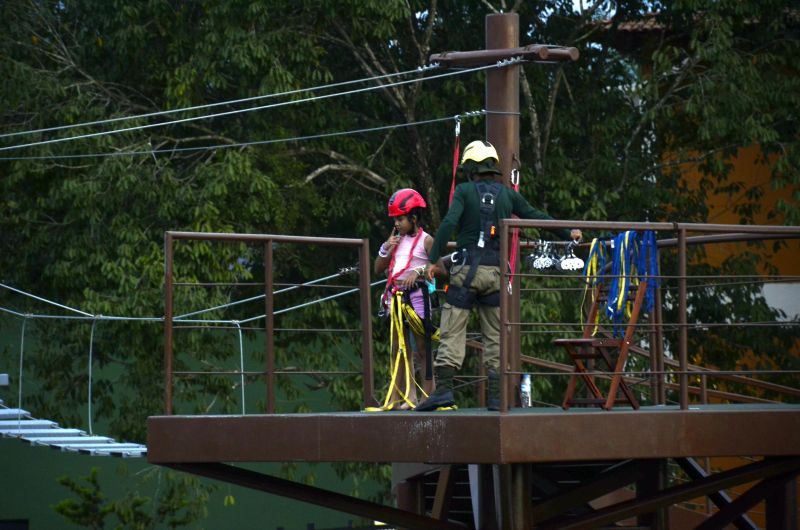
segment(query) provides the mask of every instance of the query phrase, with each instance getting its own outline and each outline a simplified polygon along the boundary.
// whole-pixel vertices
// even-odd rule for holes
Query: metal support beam
[[[752,487],[746,492],[698,526],[695,530],[710,530],[723,529],[767,497],[783,490],[786,483],[794,480],[800,470],[795,470],[764,480]],[[781,524],[776,527],[782,530],[789,530],[793,528]],[[768,524],[769,530],[773,530]]]
[[[771,493],[766,496],[766,528],[769,530],[796,530],[798,527],[797,498],[798,491],[797,486],[797,478],[796,476],[784,482]]]
[[[293,499],[401,527],[425,530],[455,529],[462,530],[466,528],[462,523],[438,520],[326,490],[266,475],[253,471],[222,463],[199,463],[197,464],[171,464],[167,467],[177,470]]]
[[[568,522],[560,522],[554,525],[542,525],[539,530],[589,530],[631,517],[650,512],[658,508],[683,502],[708,493],[761,479],[765,479],[800,470],[800,456],[791,458],[771,459],[750,464],[686,484],[673,487],[646,498],[640,498],[616,504]]]
[[[640,461],[629,460],[610,467],[594,478],[583,482],[577,486],[547,499],[534,505],[532,512],[534,522],[539,523],[558,515],[566,512],[625,486],[642,478],[644,473]]]
[[[693,480],[701,479],[710,476],[706,470],[692,458],[676,458],[675,461],[688,476]],[[730,497],[723,491],[710,491],[707,495],[710,500],[716,505],[719,510],[723,510],[732,502]],[[739,530],[758,530],[758,526],[746,515],[741,516],[731,521]]]
[[[636,494],[637,498],[647,498],[657,494],[667,488],[668,482],[667,459],[649,459],[638,462],[642,475],[636,483]],[[662,506],[650,513],[640,514],[637,518],[637,525],[654,530],[669,530],[669,526],[668,507]]]
[[[531,480],[532,468],[532,464],[525,463],[519,464],[511,464],[512,482],[512,528],[522,530],[526,530],[531,528],[531,505],[530,500],[532,496]]]
[[[513,520],[512,513],[512,485],[510,468],[512,464],[502,464],[493,466],[494,496],[497,519],[497,527],[505,530],[513,528],[511,525]]]
[[[494,470],[495,466],[481,463],[478,467],[478,476],[477,480],[479,513],[476,522],[476,527],[485,530],[499,530],[498,522],[499,518],[498,504],[495,501],[493,484],[494,482]]]
[[[451,503],[455,480],[454,465],[446,465],[441,467],[439,474],[431,515],[438,520],[446,520],[449,514],[449,510]]]

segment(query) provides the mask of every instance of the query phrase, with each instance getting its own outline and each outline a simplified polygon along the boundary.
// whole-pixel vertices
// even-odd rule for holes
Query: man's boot
[[[487,391],[487,409],[491,411],[499,411],[500,407],[500,382],[498,373],[490,371],[488,374]]]
[[[453,367],[444,366],[435,368],[434,372],[436,384],[436,390],[423,402],[418,405],[414,410],[422,412],[435,410],[441,407],[450,407],[454,406],[453,381],[455,370]]]

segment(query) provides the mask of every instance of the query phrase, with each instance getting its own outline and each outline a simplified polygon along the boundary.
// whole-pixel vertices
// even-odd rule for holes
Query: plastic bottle
[[[522,378],[520,387],[521,407],[531,407],[532,400],[531,393],[531,379],[530,374],[522,374]]]

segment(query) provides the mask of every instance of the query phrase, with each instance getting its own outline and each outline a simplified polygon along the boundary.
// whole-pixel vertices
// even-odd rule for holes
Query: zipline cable
[[[12,291],[52,305],[90,317],[94,315],[92,315],[83,311],[76,309],[54,302],[48,300],[26,292],[20,290],[0,282],[0,287],[5,288]]]
[[[394,77],[399,77],[432,69],[439,68],[438,63],[433,63],[410,70],[355,80],[333,83],[310,88],[297,89],[278,93],[262,95],[195,106],[153,112],[130,116],[125,116],[81,123],[0,134],[0,138],[4,138],[83,127],[88,127],[124,121],[154,117],[165,115],[173,115],[185,112],[227,105],[231,105],[309,92],[379,80]]]
[[[316,139],[367,133],[441,122],[460,118],[461,114],[454,117],[446,117],[367,128],[295,137],[226,144],[220,144],[209,146],[159,149],[155,150],[128,151],[65,155],[44,155],[34,156],[0,157],[0,160],[12,161],[25,160],[81,159],[86,158],[149,155],[185,152],[207,151],[219,149],[226,149],[291,142],[307,141]],[[478,111],[470,111],[465,114],[473,117],[492,113],[494,112],[483,110]]]
[[[63,138],[59,138],[9,146],[0,147],[0,151],[5,151],[77,140],[141,130],[188,122],[251,112],[328,99],[336,97],[362,93],[399,86],[474,72],[494,68],[505,67],[522,61],[521,59],[516,58],[497,62],[491,65],[486,65],[469,69],[448,72],[427,77],[401,81],[375,86],[305,98],[290,101],[216,113],[201,116],[178,119],[164,122],[91,133]]]
[[[163,322],[165,317],[133,317],[98,315],[94,315],[61,305],[0,283],[0,287],[4,287],[24,295],[67,309],[81,313],[81,316],[67,315],[53,315],[21,313],[0,306],[0,311],[9,313],[24,319],[52,319],[67,320],[134,321]],[[358,287],[339,293],[272,312],[276,315],[282,314],[323,302],[332,300],[358,291]],[[244,320],[199,320],[181,319],[180,323],[193,324],[191,323],[216,324],[245,324],[265,317],[267,315],[260,315]],[[370,288],[386,283],[386,278],[371,283]],[[235,305],[240,302],[231,302],[228,306]],[[217,309],[227,307],[223,305],[212,309]]]

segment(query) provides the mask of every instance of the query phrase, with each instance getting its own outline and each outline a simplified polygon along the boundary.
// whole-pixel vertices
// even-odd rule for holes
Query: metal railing
[[[257,244],[263,245],[264,278],[263,286],[264,292],[265,369],[262,373],[266,386],[265,408],[267,413],[275,413],[276,379],[275,350],[275,310],[273,301],[275,293],[273,247],[274,243],[344,247],[351,247],[358,250],[358,260],[359,282],[356,288],[360,296],[361,352],[363,383],[363,401],[366,406],[374,403],[372,331],[370,292],[370,261],[368,239],[355,239],[252,234],[179,232],[170,231],[165,233],[165,291],[164,344],[165,366],[165,414],[173,414],[174,356],[173,336],[176,320],[174,313],[174,246],[176,241],[218,241]],[[241,367],[239,371],[226,373],[243,376],[245,371]]]
[[[711,387],[707,382],[712,378],[795,398],[800,397],[800,389],[749,377],[747,372],[718,370],[689,363],[689,331],[700,325],[688,323],[689,281],[697,276],[687,276],[688,246],[761,240],[800,238],[800,227],[748,225],[604,222],[506,219],[501,222],[500,238],[503,285],[510,281],[514,289],[500,291],[501,332],[500,351],[501,374],[504,383],[501,387],[501,412],[507,412],[514,404],[514,394],[523,363],[545,370],[542,374],[563,377],[571,375],[574,367],[549,359],[523,354],[521,336],[524,326],[550,327],[549,333],[556,333],[563,323],[541,322],[522,322],[520,316],[521,295],[520,278],[528,276],[521,271],[521,265],[512,274],[508,260],[512,230],[578,228],[592,233],[635,230],[674,234],[674,238],[657,240],[658,249],[676,249],[672,260],[675,271],[660,271],[658,279],[673,282],[669,300],[674,321],[663,322],[663,287],[656,289],[655,309],[648,314],[649,321],[637,323],[637,329],[647,330],[647,349],[636,344],[630,347],[631,356],[649,364],[645,369],[627,371],[622,377],[631,385],[649,384],[653,404],[665,404],[667,393],[677,393],[677,402],[681,409],[689,409],[691,394],[696,402],[705,403],[710,399],[759,404],[768,400]],[[361,336],[361,374],[363,378],[363,405],[368,406],[376,403],[374,390],[370,269],[371,262],[367,240],[269,235],[167,232],[165,238],[165,407],[166,414],[172,414],[174,376],[184,374],[173,370],[173,332],[177,325],[186,327],[187,315],[174,316],[173,291],[177,284],[173,277],[174,242],[178,240],[239,242],[263,245],[264,282],[255,284],[263,287],[264,310],[264,351],[264,370],[254,372],[232,371],[225,374],[263,376],[266,387],[265,412],[275,413],[276,376],[287,372],[275,366],[275,331],[275,316],[285,310],[274,311],[273,297],[279,284],[274,281],[273,243],[354,247],[359,251],[359,281],[356,289],[359,293],[359,329]],[[478,405],[483,404],[484,376],[482,364],[476,377],[464,376],[477,386]],[[665,329],[674,333],[669,352],[665,352]],[[599,379],[610,377],[614,373],[597,371]],[[471,347],[480,352],[480,342],[470,341]],[[297,374],[313,373],[300,368],[291,369]],[[562,277],[583,282],[578,274]],[[530,242],[521,244],[516,253],[531,246]],[[543,285],[532,290],[559,289]],[[600,333],[611,333],[601,325]],[[707,328],[715,323],[704,323]]]
[[[510,281],[514,287],[511,294],[505,289],[500,289],[501,317],[501,334],[500,353],[501,373],[504,383],[501,387],[501,412],[507,412],[513,403],[512,397],[523,361],[563,374],[572,373],[572,366],[520,354],[520,320],[519,272],[512,273],[508,258],[511,248],[511,232],[516,229],[564,229],[579,228],[585,231],[650,231],[675,234],[674,239],[663,239],[657,242],[659,248],[676,247],[676,272],[668,277],[676,281],[677,321],[665,324],[662,320],[662,307],[661,290],[657,290],[655,307],[649,324],[639,326],[649,326],[651,334],[650,368],[642,375],[653,384],[656,403],[663,404],[666,388],[678,389],[680,409],[689,409],[689,393],[699,395],[701,402],[705,402],[710,393],[722,398],[731,398],[723,393],[708,389],[706,383],[707,377],[719,377],[796,396],[798,389],[768,383],[736,373],[712,370],[689,364],[688,333],[693,324],[688,323],[688,310],[687,283],[691,276],[687,275],[688,256],[687,249],[688,245],[778,239],[800,239],[800,227],[784,226],[675,223],[645,223],[508,219],[501,222],[500,237],[502,286]],[[666,324],[676,329],[678,334],[675,351],[677,360],[665,356],[662,331]],[[664,378],[668,374],[678,377],[678,385],[666,383]],[[689,383],[691,377],[699,377],[700,385],[692,388]],[[634,353],[644,356],[647,352],[640,349]],[[601,377],[613,375],[607,372],[596,374]],[[690,232],[704,235],[689,237]]]

